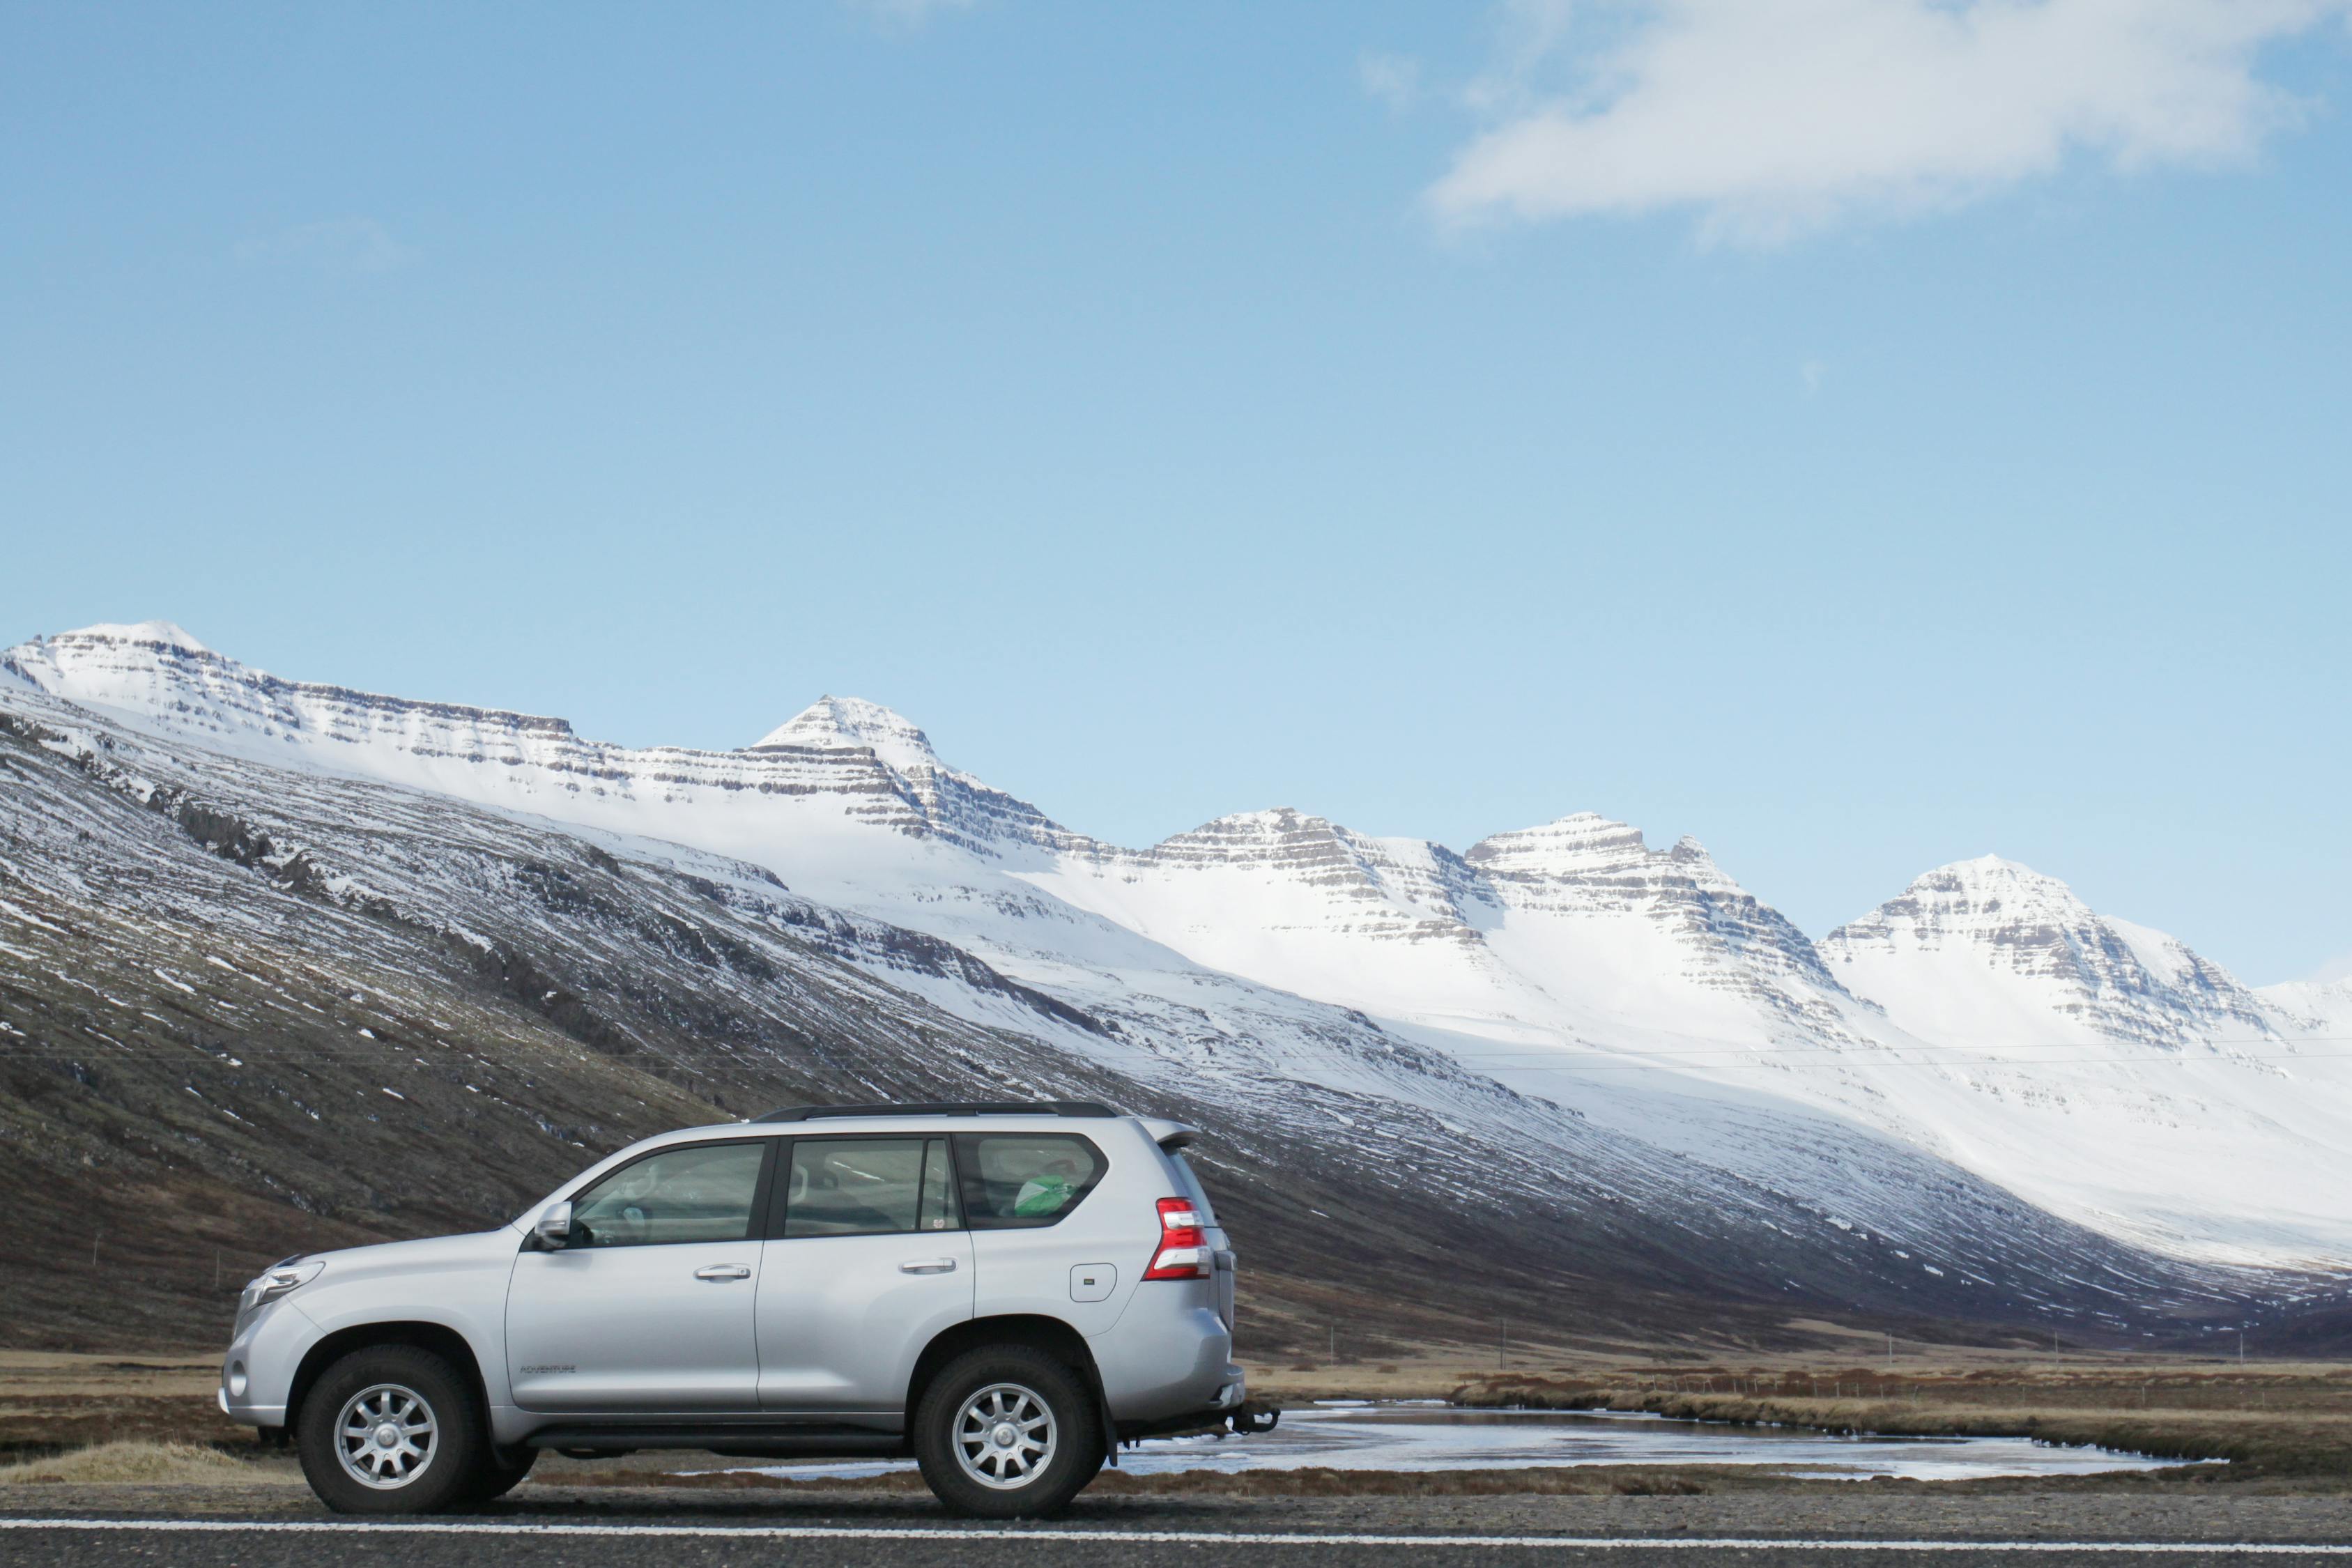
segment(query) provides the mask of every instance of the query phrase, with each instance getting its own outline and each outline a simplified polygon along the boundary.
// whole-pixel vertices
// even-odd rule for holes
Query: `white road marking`
[[[807,1525],[622,1525],[488,1521],[131,1520],[0,1517],[0,1530],[194,1533],[487,1535],[490,1536],[619,1539],[634,1537],[763,1540],[1075,1542],[1223,1545],[1517,1548],[1630,1551],[1747,1550],[1757,1551],[2150,1554],[2186,1555],[2226,1553],[2294,1556],[2352,1556],[2352,1544],[2226,1542],[1998,1541],[1736,1537],[1594,1537],[1158,1531],[1031,1527],[846,1527]]]

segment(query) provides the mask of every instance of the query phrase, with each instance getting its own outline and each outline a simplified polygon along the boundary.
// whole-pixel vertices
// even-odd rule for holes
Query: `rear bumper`
[[[1149,1298],[1147,1286],[1112,1331],[1089,1341],[1112,1417],[1124,1436],[1130,1424],[1151,1424],[1180,1417],[1214,1420],[1243,1404],[1247,1395],[1245,1374],[1233,1360],[1231,1335],[1220,1315],[1210,1306]]]

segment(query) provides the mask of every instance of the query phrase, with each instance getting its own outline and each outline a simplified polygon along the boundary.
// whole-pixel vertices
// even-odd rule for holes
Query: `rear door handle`
[[[730,1281],[750,1278],[751,1271],[746,1265],[709,1265],[697,1269],[694,1274],[697,1279],[707,1281]]]
[[[899,1271],[909,1274],[937,1274],[953,1271],[957,1267],[956,1262],[951,1257],[932,1259],[907,1261],[899,1265]]]

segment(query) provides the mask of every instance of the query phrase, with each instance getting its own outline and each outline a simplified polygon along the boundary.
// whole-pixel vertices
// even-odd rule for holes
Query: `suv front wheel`
[[[1100,1469],[1106,1443],[1096,1405],[1077,1373],[1042,1351],[1020,1344],[980,1348],[958,1358],[929,1383],[914,1416],[913,1445],[921,1473],[930,1489],[951,1511],[978,1518],[1036,1518],[1058,1512]]]
[[[297,1444],[304,1475],[320,1499],[337,1512],[415,1514],[470,1502],[490,1456],[482,1417],[468,1383],[445,1358],[412,1345],[381,1345],[355,1351],[330,1366],[305,1397],[298,1421]]]

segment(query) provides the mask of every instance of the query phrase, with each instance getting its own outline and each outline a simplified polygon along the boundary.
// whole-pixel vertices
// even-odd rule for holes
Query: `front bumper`
[[[216,1401],[224,1415],[241,1424],[269,1429],[285,1426],[293,1380],[305,1354],[323,1335],[317,1326],[289,1298],[263,1306],[240,1323],[223,1360]]]

